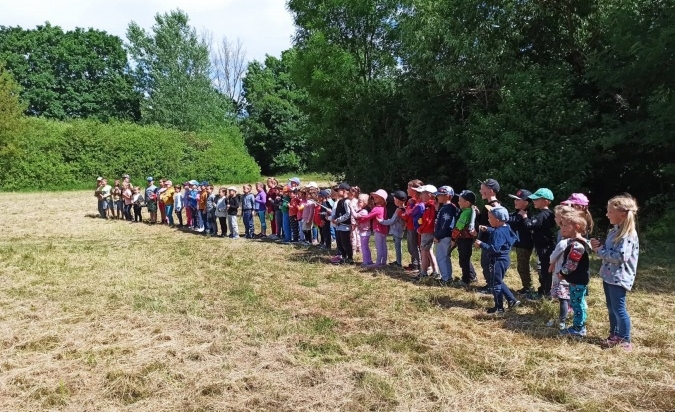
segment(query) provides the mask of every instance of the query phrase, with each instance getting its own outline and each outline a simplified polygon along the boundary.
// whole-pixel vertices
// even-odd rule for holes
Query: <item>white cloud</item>
[[[213,33],[214,41],[218,41],[224,36],[233,41],[239,38],[247,50],[248,59],[264,60],[265,54],[279,56],[281,52],[291,46],[291,37],[294,31],[292,19],[285,6],[285,0],[89,0],[18,0],[4,3],[0,15],[0,25],[33,28],[48,21],[53,25],[61,26],[65,30],[70,30],[76,27],[95,28],[122,37],[126,42],[126,32],[129,22],[134,21],[144,28],[149,29],[154,23],[154,15],[178,8],[186,12],[190,18],[192,26],[199,32],[207,30]]]

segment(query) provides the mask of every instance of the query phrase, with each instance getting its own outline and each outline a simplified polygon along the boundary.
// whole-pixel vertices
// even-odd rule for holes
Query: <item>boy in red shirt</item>
[[[431,266],[434,273],[438,272],[435,264],[432,258],[431,250],[433,245],[435,224],[436,212],[435,204],[433,195],[438,189],[432,185],[425,185],[415,189],[419,194],[419,203],[424,204],[424,211],[418,223],[419,225],[417,231],[420,237],[420,243],[421,263],[419,275],[414,278],[416,282],[428,276],[427,269]]]
[[[411,257],[411,262],[405,269],[409,271],[419,270],[420,256],[418,234],[415,228],[412,215],[413,210],[417,205],[418,192],[415,190],[423,185],[422,181],[418,180],[412,180],[408,182],[407,193],[409,198],[406,204],[405,211],[400,215],[406,224],[407,240],[407,247]]]

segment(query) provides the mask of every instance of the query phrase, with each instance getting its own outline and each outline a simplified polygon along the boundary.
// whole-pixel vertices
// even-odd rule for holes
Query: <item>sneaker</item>
[[[516,300],[508,302],[508,309],[510,310],[514,309],[520,305],[522,303],[518,300]]]
[[[563,330],[566,329],[566,323],[562,322],[558,324],[558,326],[559,330]]]
[[[489,314],[502,314],[504,313],[504,309],[503,308],[499,308],[495,306],[495,307],[490,308],[485,311]]]
[[[486,286],[486,287],[479,288],[477,291],[479,294],[489,295],[492,295],[493,293],[493,289]]]
[[[456,285],[461,288],[467,288],[469,287],[469,283],[465,282],[465,281],[460,279],[460,280],[456,282]]]
[[[555,324],[556,323],[554,319],[550,319],[546,324],[547,327],[553,327]]]
[[[577,328],[573,326],[566,329],[564,329],[560,330],[560,335],[565,336],[581,337],[585,337],[586,335],[586,330],[585,326],[580,328]]]
[[[338,263],[342,260],[342,256],[338,255],[334,256],[329,260],[333,263]]]
[[[397,262],[393,261],[395,262],[390,262],[389,265],[392,266],[401,267],[402,265]]]
[[[426,273],[421,273],[416,276],[412,277],[411,280],[416,283],[420,282],[424,280],[429,277]]]
[[[366,268],[373,266],[374,264],[373,262],[367,263],[365,262],[361,264],[361,267]]]
[[[622,342],[621,338],[615,335],[610,335],[610,336],[601,342],[601,347],[608,349],[618,345]]]
[[[447,281],[440,279],[437,280],[438,286],[443,287],[447,287],[451,286],[451,281]]]
[[[617,345],[621,348],[626,352],[631,352],[633,348],[631,342],[622,341],[622,342]]]
[[[414,271],[419,270],[419,265],[417,265],[412,263],[407,266],[403,268],[407,271]]]
[[[353,265],[355,263],[353,259],[347,259],[343,261],[345,262],[343,263]]]

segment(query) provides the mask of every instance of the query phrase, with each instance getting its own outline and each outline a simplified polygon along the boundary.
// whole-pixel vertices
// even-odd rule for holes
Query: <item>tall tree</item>
[[[26,114],[60,119],[77,118],[96,118],[105,121],[112,118],[135,120],[139,118],[139,95],[134,92],[131,78],[128,73],[127,57],[120,38],[98,30],[78,28],[72,31],[65,32],[59,27],[46,24],[30,31],[17,27],[0,27],[0,61],[5,61],[7,68],[22,87],[22,96],[28,103]]]
[[[244,131],[247,146],[265,174],[273,174],[300,171],[306,169],[313,153],[306,137],[307,129],[307,117],[299,108],[306,103],[307,97],[305,90],[297,86],[291,77],[290,70],[296,55],[295,49],[282,52],[281,59],[271,56],[266,57],[264,64],[254,61],[249,64],[243,83],[243,95],[246,115],[243,121]]]
[[[246,50],[239,38],[234,43],[224,36],[219,43],[212,47],[211,53],[213,61],[214,73],[214,81],[218,91],[232,101],[236,111],[239,113],[243,109],[244,101],[242,92],[243,86],[242,81],[247,68]]]
[[[0,159],[13,151],[16,138],[23,125],[23,112],[25,109],[25,105],[20,99],[20,87],[0,62]]]
[[[143,121],[188,131],[196,131],[201,129],[218,127],[225,124],[231,111],[227,100],[215,90],[211,81],[212,69],[207,42],[198,36],[196,30],[189,25],[188,15],[179,9],[162,14],[157,14],[151,32],[147,32],[134,22],[130,23],[127,32],[128,44],[127,49],[135,64],[134,71],[135,85],[144,97],[141,106]]]

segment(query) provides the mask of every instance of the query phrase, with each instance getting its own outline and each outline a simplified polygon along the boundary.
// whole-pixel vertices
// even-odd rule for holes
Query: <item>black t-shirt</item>
[[[479,225],[490,227],[488,216],[488,211],[485,205],[480,208],[479,214],[476,218],[476,225],[475,229],[479,232],[478,236],[478,240],[486,243],[489,239],[489,232],[481,232],[477,230]],[[502,204],[497,199],[487,202],[487,205],[494,207],[500,206]]]
[[[549,209],[540,209],[538,213],[532,218],[523,219],[524,224],[532,233],[532,239],[535,247],[553,246],[555,237],[554,233],[555,223],[555,217],[554,212]]]
[[[236,216],[237,214],[240,202],[237,196],[232,196],[234,197],[230,197],[228,201],[228,205],[227,214],[232,216]]]
[[[581,242],[575,240],[570,242],[564,252],[563,271],[565,270],[565,265],[572,264],[573,267],[576,262],[576,267],[568,273],[563,275],[564,277],[569,283],[579,285],[588,285],[590,277],[590,271],[589,254],[585,247]]]

